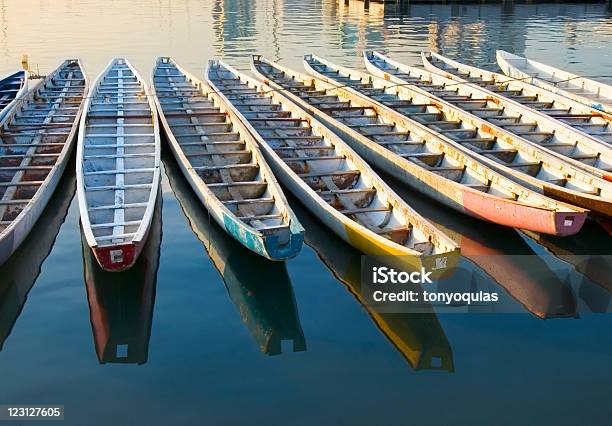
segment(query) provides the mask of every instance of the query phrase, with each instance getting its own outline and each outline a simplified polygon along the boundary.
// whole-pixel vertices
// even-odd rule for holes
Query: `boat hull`
[[[363,134],[358,133],[314,106],[295,96],[289,95],[337,133],[357,152],[370,163],[390,174],[409,186],[430,197],[462,213],[498,224],[517,228],[538,229],[542,232],[555,235],[573,235],[579,231],[586,218],[587,212],[569,205],[564,205],[520,186],[513,180],[507,179],[475,158],[466,155],[452,140],[448,140],[442,135],[431,131],[418,122],[403,116],[385,105],[356,92],[352,95],[346,93],[344,100],[350,100],[351,104],[370,109],[390,123],[414,136],[414,141],[424,141],[432,152],[442,151],[446,159],[454,161],[485,182],[490,182],[490,193],[474,189],[460,183],[461,179],[453,180],[436,174],[397,154]],[[362,81],[373,77],[338,68],[331,64],[326,64],[344,75],[349,73],[357,75]],[[285,68],[275,65],[281,71],[293,77],[294,82],[305,78],[291,72]],[[328,89],[330,94],[337,90],[353,93],[348,83],[346,88]],[[516,199],[496,195],[495,191],[512,193]],[[318,87],[325,88],[328,83],[320,82]],[[309,65],[305,60],[305,67],[316,73]],[[308,77],[307,82],[319,82]]]
[[[562,120],[557,120],[554,115],[550,115],[542,112],[541,108],[534,108],[529,104],[522,103],[511,96],[504,95],[504,91],[496,92],[490,91],[490,86],[480,83],[475,76],[472,81],[444,69],[440,63],[466,73],[485,75],[479,78],[497,83],[495,87],[509,89],[503,85],[514,84],[514,90],[520,90],[521,94],[535,97],[541,101],[550,102],[550,108],[566,108],[570,111],[577,111],[585,106],[579,103],[577,109],[575,104],[569,105],[563,102],[564,97],[546,92],[542,94],[543,90],[534,87],[521,81],[514,82],[506,76],[484,71],[477,68],[468,66],[435,53],[428,55],[423,52],[421,56],[425,69],[451,80],[476,86],[481,93],[485,94],[504,110],[509,106],[514,106],[520,115],[541,125],[545,123],[548,129],[555,129],[554,135],[563,135],[562,141],[566,143],[575,143],[575,148],[583,154],[587,153],[598,159],[592,164],[587,164],[573,158],[569,152],[551,150],[546,144],[538,144],[540,149],[544,149],[551,154],[557,156],[563,160],[568,161],[594,175],[609,181],[612,181],[612,173],[605,171],[612,162],[612,147],[604,141],[599,139],[594,135],[584,132],[581,128],[573,126]],[[604,115],[600,113],[592,116],[592,108],[580,112],[591,118]],[[608,128],[609,122],[598,123],[602,129]],[[594,165],[601,162],[598,168]],[[567,102],[572,102],[568,98]]]
[[[198,91],[210,91],[204,89],[206,83],[198,79],[178,65],[170,58],[158,58],[156,66],[153,71],[151,86],[155,94],[155,102],[160,115],[160,120],[172,153],[183,175],[203,205],[217,224],[236,240],[250,250],[269,260],[276,261],[284,261],[295,257],[302,249],[304,238],[304,230],[284,199],[282,192],[255,143],[250,141],[247,130],[241,128],[238,120],[232,111],[224,111],[231,124],[235,126],[250,150],[252,155],[257,158],[260,169],[265,178],[262,182],[267,184],[281,210],[284,209],[289,228],[288,242],[280,241],[279,234],[259,232],[255,228],[248,226],[225,207],[202,178],[193,168],[188,155],[184,150],[179,140],[182,135],[175,135],[164,111],[162,103],[157,95],[156,88],[156,69],[161,63],[172,64],[181,75],[189,80]]]
[[[80,122],[77,156],[77,192],[83,233],[101,268],[108,272],[118,272],[131,268],[137,260],[148,237],[157,199],[160,195],[160,137],[156,109],[146,85],[138,73],[125,58],[114,58],[99,75],[88,94]],[[137,126],[144,136],[130,134],[130,126]],[[100,138],[100,128],[111,134]],[[111,139],[97,146],[96,140]],[[137,145],[141,151],[133,150]],[[131,143],[138,139],[139,144]]]
[[[291,234],[289,244],[281,245],[277,243],[278,237],[263,238],[227,214],[214,207],[218,202],[213,199],[212,193],[204,188],[200,178],[189,166],[180,147],[173,139],[172,132],[166,120],[162,120],[162,125],[172,153],[183,175],[193,190],[216,223],[231,236],[247,248],[269,260],[276,261],[284,261],[294,258],[301,250],[304,239],[304,233],[298,231]]]

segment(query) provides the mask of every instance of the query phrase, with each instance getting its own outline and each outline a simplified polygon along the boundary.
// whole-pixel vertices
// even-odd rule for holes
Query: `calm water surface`
[[[274,425],[527,424],[610,425],[612,378],[612,316],[596,312],[610,310],[612,266],[608,258],[584,258],[582,253],[612,254],[612,246],[599,227],[589,227],[578,237],[565,240],[527,235],[472,220],[446,210],[392,182],[400,194],[463,245],[465,281],[490,286],[508,296],[513,314],[371,314],[361,305],[358,281],[359,255],[327,232],[291,198],[307,230],[307,245],[299,256],[286,264],[268,264],[241,249],[210,222],[166,151],[164,157],[163,198],[155,224],[157,229],[135,270],[119,276],[103,274],[82,247],[73,170],[66,175],[52,203],[26,243],[0,273],[0,404],[64,404],[69,425],[269,424]],[[495,49],[501,48],[612,82],[612,18],[605,5],[429,6],[383,6],[375,3],[365,12],[361,3],[286,0],[146,1],[0,0],[0,71],[7,72],[17,67],[20,55],[27,53],[32,67],[47,73],[65,57],[80,56],[93,78],[114,55],[126,55],[147,76],[156,55],[170,55],[193,72],[201,73],[208,57],[219,56],[242,69],[248,69],[248,54],[260,53],[297,69],[304,53],[317,53],[344,65],[362,69],[361,51],[366,48],[383,49],[406,63],[418,64],[420,50],[431,49],[493,69]],[[503,253],[529,257],[494,257]]]

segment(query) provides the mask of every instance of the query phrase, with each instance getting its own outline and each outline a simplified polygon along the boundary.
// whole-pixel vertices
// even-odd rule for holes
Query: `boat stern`
[[[279,235],[274,235],[264,236],[264,243],[265,251],[263,255],[267,258],[273,261],[284,261],[295,257],[301,250],[304,240],[304,232],[294,232],[291,230],[288,240],[282,241]]]
[[[108,272],[118,272],[126,270],[133,266],[141,251],[141,245],[133,242],[129,243],[110,246],[97,247],[93,247],[92,250],[97,261],[102,269]]]

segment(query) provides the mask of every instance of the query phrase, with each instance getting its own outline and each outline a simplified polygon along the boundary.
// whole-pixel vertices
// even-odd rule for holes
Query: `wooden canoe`
[[[81,236],[85,283],[95,350],[100,363],[145,364],[148,359],[148,349],[152,324],[162,234],[161,230],[162,226],[161,209],[156,207],[152,222],[150,235],[138,259],[130,269],[119,273],[106,271],[100,267],[82,231]],[[158,197],[156,202],[161,205],[161,197]]]
[[[586,217],[586,211],[557,201],[530,190],[505,177],[476,159],[465,154],[455,141],[431,130],[419,121],[407,119],[395,110],[343,88],[281,66],[257,55],[252,58],[252,70],[266,83],[277,89],[329,127],[337,131],[350,146],[367,161],[397,178],[408,185],[460,212],[503,225],[532,230],[536,228],[542,232],[557,235],[572,235],[579,231]]]
[[[4,262],[17,248],[29,233],[50,199],[65,169],[71,155],[88,85],[88,80],[78,59],[65,60],[60,66],[30,90],[0,123],[0,264]]]
[[[245,76],[222,62],[213,60],[209,62],[206,75],[211,86],[222,95],[223,100],[245,124],[251,133],[255,136],[277,177],[309,210],[342,239],[366,254],[385,255],[409,268],[425,267],[441,275],[453,269],[460,250],[450,239],[417,213],[389,188],[377,174],[341,139],[312,116],[270,86]]]
[[[291,341],[293,352],[306,351],[306,342],[300,322],[296,301],[286,263],[269,261],[244,247],[215,222],[210,220],[209,213],[202,206],[201,201],[182,174],[182,170],[173,158],[163,156],[164,168],[173,192],[193,232],[203,245],[214,266],[220,274],[228,293],[238,312],[241,319],[257,343],[261,352],[271,356],[282,354],[282,341]]]
[[[558,69],[502,50],[497,50],[497,60],[498,64],[505,74],[514,78],[519,79],[552,92],[559,94],[582,103],[593,108],[612,114],[612,87],[606,84]]]
[[[159,58],[153,71],[153,88],[162,124],[166,133],[171,149],[187,180],[215,221],[229,234],[249,249],[268,259],[280,261],[294,257],[302,250],[304,230],[292,212],[279,185],[261,153],[254,139],[233,113],[226,108],[208,85],[182,68],[170,58]]]
[[[560,156],[565,160],[570,159],[576,161],[576,165],[598,176],[612,180],[612,145],[596,136],[608,137],[612,142],[612,117],[559,95],[554,94],[532,85],[512,79],[504,75],[490,72],[467,66],[434,53],[421,54],[426,69],[458,82],[475,84],[498,106],[492,109],[473,112],[491,122],[498,122],[521,114],[521,120],[514,121],[524,123],[538,123],[538,127],[532,131],[545,131],[547,123],[554,132],[554,137],[547,141],[540,143],[537,137],[535,141],[541,146]],[[508,107],[510,101],[515,103],[521,107],[513,110]],[[529,141],[536,137],[531,134],[522,136]],[[554,130],[554,125],[566,131]],[[587,128],[594,134],[589,134]],[[601,117],[607,116],[608,120]]]
[[[27,91],[28,87],[28,82],[29,72],[21,70],[8,75],[0,80],[0,122],[7,115],[16,104],[20,98],[22,98]]]
[[[466,153],[476,157],[490,167],[534,190],[573,205],[589,209],[594,216],[609,217],[612,213],[612,188],[610,183],[591,174],[531,144],[527,141],[506,132],[502,129],[441,99],[435,98],[429,93],[393,75],[393,70],[399,71],[388,63],[384,56],[366,52],[367,67],[378,76],[361,73],[334,65],[320,58],[313,57],[311,71],[324,79],[351,86],[351,90],[373,99],[396,110],[411,119],[422,121],[425,125],[457,142]],[[478,108],[481,104],[479,100],[473,108]],[[337,70],[342,75],[335,75]]]
[[[41,272],[41,268],[51,251],[61,227],[64,221],[75,192],[75,172],[69,168],[61,179],[55,192],[29,235],[11,257],[0,268],[0,353],[26,303],[29,293],[36,282]]]
[[[90,90],[80,123],[77,153],[77,190],[82,228],[88,244],[101,267],[107,271],[118,271],[129,269],[136,261],[147,239],[159,191],[160,171],[160,138],[157,113],[149,88],[129,62],[123,58],[114,58],[100,74]]]
[[[385,64],[392,68],[391,74],[397,82],[408,83],[416,82],[419,88],[437,99],[442,100],[487,122],[489,126],[498,130],[507,137],[519,139],[525,144],[541,152],[557,156],[563,160],[596,176],[612,181],[612,147],[578,131],[569,126],[560,124],[555,120],[514,101],[509,100],[473,84],[458,82],[437,73],[399,63],[376,52],[372,52],[365,57],[380,73]]]

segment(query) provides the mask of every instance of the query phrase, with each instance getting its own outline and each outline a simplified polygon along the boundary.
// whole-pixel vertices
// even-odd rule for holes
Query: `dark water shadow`
[[[65,219],[76,189],[76,177],[74,167],[68,166],[48,204],[28,236],[13,254],[0,268],[0,351],[11,332],[27,300],[28,294],[34,285],[41,271],[42,265],[52,249],[60,229]]]
[[[410,205],[461,246],[461,255],[482,271],[495,283],[501,287],[524,307],[528,311],[539,318],[573,317],[577,316],[577,299],[572,287],[560,279],[549,266],[524,240],[515,229],[502,226],[476,219],[452,210],[407,187],[390,176],[382,173],[387,183]]]
[[[158,196],[147,241],[137,261],[130,269],[120,272],[107,272],[100,267],[87,243],[82,231],[81,236],[85,281],[92,329],[96,354],[100,363],[145,364],[148,359],[148,350],[153,318],[162,234],[161,196]]]
[[[282,351],[282,341],[289,340],[293,342],[293,351],[306,351],[306,342],[299,318],[298,310],[292,286],[285,262],[272,262],[248,250],[222,230],[208,214],[206,209],[197,197],[184,177],[178,165],[168,152],[164,152],[163,159],[166,173],[173,191],[194,233],[204,246],[215,267],[221,275],[231,300],[239,311],[241,319],[258,344],[260,351],[268,355],[279,355]]]
[[[361,253],[343,241],[320,223],[295,197],[288,195],[291,206],[306,230],[305,241],[312,248],[338,281],[345,285],[347,289],[365,309],[377,327],[406,360],[414,370],[437,370],[454,371],[454,366],[452,349],[433,309],[428,305],[429,312],[417,313],[383,313],[371,308],[364,298],[361,288]]]

